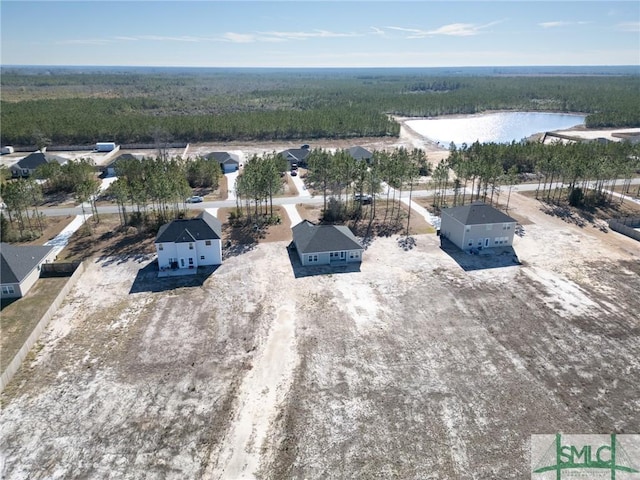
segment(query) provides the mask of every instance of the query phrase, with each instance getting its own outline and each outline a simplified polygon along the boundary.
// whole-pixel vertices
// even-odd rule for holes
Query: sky
[[[0,5],[0,65],[70,65],[212,67],[421,67],[567,65],[640,65],[640,1],[428,1],[263,1],[59,1],[1,0]]]

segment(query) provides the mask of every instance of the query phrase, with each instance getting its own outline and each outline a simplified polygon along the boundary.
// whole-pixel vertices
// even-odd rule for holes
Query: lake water
[[[567,129],[584,123],[586,115],[574,114],[530,112],[499,112],[493,113],[467,116],[456,118],[444,118],[417,120],[410,120],[406,122],[409,127],[418,133],[448,148],[449,144],[453,141],[458,147],[464,143],[470,145],[477,140],[482,143],[509,143],[521,140],[537,133]]]

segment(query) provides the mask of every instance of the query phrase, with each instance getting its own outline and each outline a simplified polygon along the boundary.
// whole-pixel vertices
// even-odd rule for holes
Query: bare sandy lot
[[[516,237],[515,251],[522,265],[514,264],[511,256],[454,256],[443,252],[435,235],[417,235],[414,249],[400,249],[396,237],[375,240],[366,251],[361,268],[348,272],[303,271],[292,263],[284,242],[266,243],[230,258],[208,278],[156,279],[148,259],[109,258],[92,262],[30,357],[2,395],[0,423],[1,476],[7,479],[82,478],[214,478],[314,479],[319,478],[528,478],[530,434],[538,433],[640,432],[640,319],[640,251],[638,243],[617,234],[579,228],[543,214],[532,201],[514,193],[511,200],[514,213],[527,220],[522,237]]]

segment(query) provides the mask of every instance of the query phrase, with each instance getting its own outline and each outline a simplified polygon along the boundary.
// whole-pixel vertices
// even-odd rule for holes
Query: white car
[[[186,203],[199,203],[203,202],[203,197],[199,196],[193,196],[187,199],[186,198]]]

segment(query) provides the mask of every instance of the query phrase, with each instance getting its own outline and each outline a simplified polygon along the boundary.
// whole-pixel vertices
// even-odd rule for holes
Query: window
[[[200,257],[201,260],[205,260],[205,256],[203,255],[201,256]]]
[[[194,263],[193,258],[189,258],[189,264],[191,267]]]
[[[189,249],[192,250],[194,249],[193,243],[189,243]]]
[[[318,260],[318,256],[316,255],[308,255],[308,262],[317,262]]]
[[[161,244],[158,244],[158,249],[159,251],[163,251],[163,244],[159,243]]]
[[[206,240],[205,243],[206,246],[211,246],[211,240]]]
[[[5,294],[11,294],[15,293],[14,287],[10,285],[6,285],[8,286],[2,286],[2,293]]]

